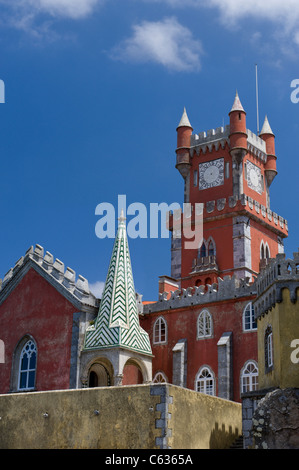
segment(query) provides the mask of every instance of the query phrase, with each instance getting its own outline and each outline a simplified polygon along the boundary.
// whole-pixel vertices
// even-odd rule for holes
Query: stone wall
[[[36,392],[4,395],[0,395],[0,449],[6,449],[168,449],[197,449],[228,448],[241,432],[242,422],[240,404],[199,393],[169,384],[149,384],[143,385],[55,391],[49,392]]]

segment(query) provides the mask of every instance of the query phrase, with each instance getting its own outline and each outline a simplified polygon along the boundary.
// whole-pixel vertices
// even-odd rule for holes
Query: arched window
[[[241,374],[241,389],[242,393],[257,390],[258,386],[258,369],[257,364],[253,361],[248,361],[243,368]]]
[[[163,317],[159,317],[155,322],[154,324],[153,333],[153,340],[154,344],[159,344],[166,343],[167,339],[167,324]]]
[[[203,241],[201,246],[199,250],[199,257],[202,258],[207,256],[207,254],[206,245],[204,241]]]
[[[214,383],[215,385],[214,375],[211,369],[207,366],[203,366],[198,373],[196,377],[195,384],[195,389],[196,391],[210,395],[215,395],[215,390]]]
[[[156,373],[152,381],[154,383],[167,383],[168,381],[166,375],[162,372],[160,371]]]
[[[213,239],[210,238],[208,242],[208,256],[214,256],[216,253],[215,247],[215,243]]]
[[[20,355],[19,374],[19,381],[18,390],[31,390],[35,388],[36,367],[37,361],[37,350],[35,342],[31,338],[24,345]]]
[[[265,251],[264,244],[265,243],[261,242],[260,251],[260,259],[264,259],[265,257]]]
[[[254,308],[251,301],[249,304],[247,304],[243,311],[243,330],[246,331],[256,330],[257,329],[257,325],[254,316]]]
[[[266,373],[273,369],[273,338],[272,327],[268,326],[265,332],[264,344],[265,346],[265,371]]]
[[[203,310],[199,315],[197,321],[197,339],[211,337],[212,335],[212,317],[208,310]]]
[[[269,248],[268,243],[266,243],[265,252],[265,258],[268,259],[270,258],[270,252]]]

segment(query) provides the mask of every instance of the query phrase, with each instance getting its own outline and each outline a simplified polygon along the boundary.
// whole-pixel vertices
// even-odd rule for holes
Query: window
[[[198,178],[198,174],[197,170],[194,170],[193,175],[193,182],[194,186],[197,186]]]
[[[204,310],[199,314],[197,322],[197,339],[202,338],[211,337],[212,335],[212,319],[211,315],[208,310]]]
[[[264,244],[262,241],[260,249],[260,259],[264,259],[265,257],[265,253]]]
[[[199,251],[199,257],[201,258],[206,257],[206,246],[204,240]]]
[[[197,392],[204,393],[210,395],[215,395],[214,384],[214,376],[212,372],[208,366],[205,366],[201,368],[196,377],[195,385],[195,389]]]
[[[225,165],[225,178],[228,179],[229,177],[229,172],[230,168],[229,164],[230,166],[229,162],[226,162]]]
[[[210,239],[208,246],[208,255],[210,256],[214,256],[215,254],[215,246],[213,241],[211,240]]]
[[[271,326],[268,326],[265,332],[265,371],[266,373],[273,369],[273,335]]]
[[[167,383],[167,378],[164,373],[160,371],[161,372],[157,372],[154,377],[152,382],[155,383]]]
[[[19,377],[19,387],[18,385],[19,390],[29,390],[34,389],[35,385],[36,368],[37,350],[34,341],[30,339],[30,340],[26,342],[21,352],[20,358]]]
[[[251,302],[247,304],[243,312],[243,329],[244,331],[248,331],[257,329],[257,326],[254,315],[254,308],[252,304],[252,302]]]
[[[154,345],[155,344],[157,344],[166,343],[167,339],[167,326],[166,322],[163,317],[159,317],[156,321],[154,325],[153,338]]]
[[[253,361],[249,361],[244,367],[241,374],[241,389],[242,393],[257,390],[258,386],[258,368],[255,362]]]

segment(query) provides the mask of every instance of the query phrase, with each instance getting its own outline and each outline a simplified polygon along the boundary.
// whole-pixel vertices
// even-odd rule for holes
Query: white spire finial
[[[259,135],[267,134],[271,134],[274,135],[271,128],[268,120],[267,116],[266,114],[263,126],[261,131]]]
[[[190,123],[189,119],[187,115],[186,108],[184,107],[183,113],[179,124],[178,127],[188,127],[192,128],[191,124]]]

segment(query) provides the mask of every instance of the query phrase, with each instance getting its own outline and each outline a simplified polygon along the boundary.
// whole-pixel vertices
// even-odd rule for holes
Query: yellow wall
[[[293,363],[291,359],[291,354],[294,350],[291,346],[292,339],[299,339],[299,300],[297,299],[296,303],[291,303],[289,290],[285,288],[282,292],[282,303],[275,303],[275,307],[268,311],[268,313],[258,321],[258,352],[259,374],[259,389],[271,387],[278,387],[282,388],[293,387],[299,387],[299,363]],[[273,370],[265,374],[265,364],[264,341],[265,332],[268,325],[272,325],[273,337]]]
[[[164,408],[165,397],[160,394],[161,390],[170,396],[171,402],[168,406],[167,425],[169,437],[166,445],[179,449],[204,448],[227,448],[241,432],[242,427],[241,408],[240,404],[201,394],[194,391],[166,384],[147,385],[112,387],[44,392],[36,392],[4,395],[0,395],[0,449],[24,448],[47,449],[63,448],[134,449],[157,449],[156,438],[162,435],[163,416],[161,412]],[[49,417],[43,417],[46,412]],[[95,414],[96,409],[100,414]]]

